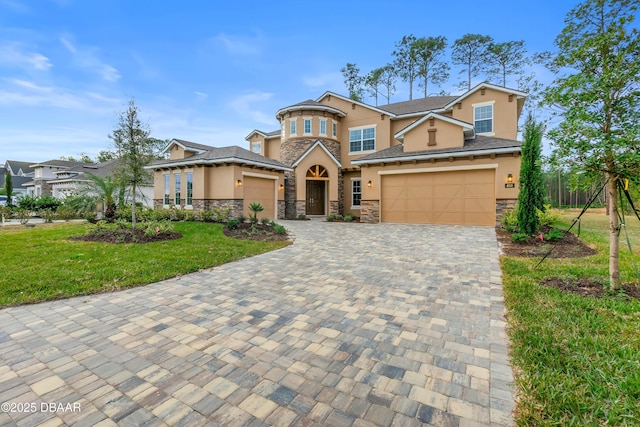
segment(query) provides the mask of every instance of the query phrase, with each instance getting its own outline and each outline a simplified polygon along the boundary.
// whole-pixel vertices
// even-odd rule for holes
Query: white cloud
[[[241,95],[230,101],[230,106],[237,112],[243,116],[260,123],[274,126],[276,122],[272,113],[267,114],[257,109],[255,104],[266,101],[272,98],[274,94],[260,91],[254,91]]]
[[[59,39],[63,45],[73,56],[73,62],[81,68],[87,69],[100,75],[102,79],[111,82],[115,82],[119,80],[121,76],[118,70],[114,67],[105,63],[98,58],[97,51],[99,49],[92,47],[78,47],[70,41],[68,36],[64,36]]]
[[[261,35],[257,34],[254,36],[245,36],[229,35],[221,33],[211,39],[214,44],[225,48],[230,53],[236,55],[257,55],[262,51],[263,39]]]
[[[7,64],[14,64],[20,66],[25,66],[30,69],[45,71],[52,67],[50,60],[45,56],[36,52],[28,52],[25,46],[20,43],[8,43],[0,47],[0,62]]]

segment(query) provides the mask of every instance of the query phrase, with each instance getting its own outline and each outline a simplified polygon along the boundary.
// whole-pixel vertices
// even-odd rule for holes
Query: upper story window
[[[319,129],[319,134],[322,135],[326,136],[327,132],[326,133],[327,121],[326,119],[320,119],[319,124],[320,122]]]
[[[262,143],[260,142],[254,142],[252,145],[252,152],[259,154],[261,154],[262,150],[261,151]]]
[[[334,138],[337,138],[337,124],[338,123],[334,122],[332,124],[332,134]]]
[[[174,200],[176,205],[180,205],[181,189],[181,176],[182,175],[179,174],[175,175],[175,195]]]
[[[281,125],[281,137],[283,141],[286,135],[285,124],[284,120]]]
[[[493,104],[486,104],[482,105],[477,105],[473,107],[474,115],[474,125],[476,133],[493,133]]]
[[[311,119],[304,118],[304,135],[311,134]]]
[[[361,128],[349,129],[350,153],[373,151],[375,150],[375,127],[365,127]]]
[[[297,124],[296,119],[292,119],[291,121],[290,119],[290,134],[291,136],[295,136],[297,133]]]

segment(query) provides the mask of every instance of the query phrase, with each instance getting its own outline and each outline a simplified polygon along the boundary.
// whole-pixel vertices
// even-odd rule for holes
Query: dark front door
[[[325,215],[325,195],[326,181],[320,180],[306,180],[306,215]]]

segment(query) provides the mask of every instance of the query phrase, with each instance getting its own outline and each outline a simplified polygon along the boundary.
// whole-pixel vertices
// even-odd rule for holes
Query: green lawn
[[[599,254],[590,257],[575,259],[547,259],[538,269],[533,268],[540,258],[530,259],[505,257],[501,260],[505,298],[508,311],[509,332],[512,346],[511,351],[519,398],[516,422],[522,426],[559,425],[593,426],[606,425],[640,425],[640,304],[637,300],[629,301],[618,295],[607,296],[600,299],[582,297],[539,286],[540,280],[550,277],[581,278],[596,278],[606,284],[608,278],[608,218],[602,213],[587,213],[581,221],[581,239],[599,250]],[[623,233],[621,240],[621,275],[624,282],[635,282],[631,258]],[[627,226],[636,260],[640,264],[640,222],[634,217],[629,217]],[[577,213],[564,211],[562,215],[563,230],[569,225]]]
[[[85,224],[39,224],[34,228],[12,227],[0,228],[0,250],[3,268],[0,277],[0,307],[17,304],[37,302],[66,297],[112,291],[146,284],[266,252],[286,246],[287,242],[261,242],[230,239],[222,234],[222,225],[196,222],[177,222],[174,230],[183,234],[183,238],[165,242],[119,245],[68,240],[69,237],[84,234],[89,226]]]

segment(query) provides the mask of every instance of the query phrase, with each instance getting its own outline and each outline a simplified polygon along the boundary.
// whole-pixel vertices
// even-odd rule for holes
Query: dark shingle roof
[[[271,159],[238,146],[218,147],[220,148],[211,147],[206,151],[202,153],[182,159],[164,160],[155,161],[150,165],[154,166],[167,165],[186,163],[192,164],[205,163],[216,163],[216,161],[235,161],[239,163],[246,162],[252,162],[262,164],[266,166],[272,166],[276,168],[282,168],[289,169],[287,166],[275,160]]]
[[[63,167],[67,168],[84,164],[81,162],[53,159],[48,161],[32,163],[34,164],[32,165],[41,165],[59,167]]]
[[[11,160],[7,160],[6,163],[8,163],[12,170],[14,174],[17,174],[20,169],[22,169],[23,173],[26,174],[33,172],[33,168],[29,166],[34,163],[32,162],[16,161]]]
[[[267,137],[271,137],[280,136],[281,134],[281,130],[274,130],[276,131],[264,132]]]
[[[377,108],[385,110],[397,115],[401,115],[427,111],[440,109],[458,97],[459,96],[432,96],[430,97],[424,98],[378,106]]]
[[[398,145],[367,155],[360,158],[354,162],[372,163],[386,159],[393,159],[405,157],[424,156],[448,154],[454,155],[463,155],[467,152],[487,151],[489,153],[496,150],[512,148],[516,151],[520,150],[522,143],[518,141],[481,135],[477,135],[474,139],[466,140],[462,147],[458,147],[405,152],[404,145]]]
[[[214,147],[207,145],[197,143],[189,141],[174,138],[172,141],[175,141],[186,147],[193,148],[199,150],[208,150],[214,148]]]

